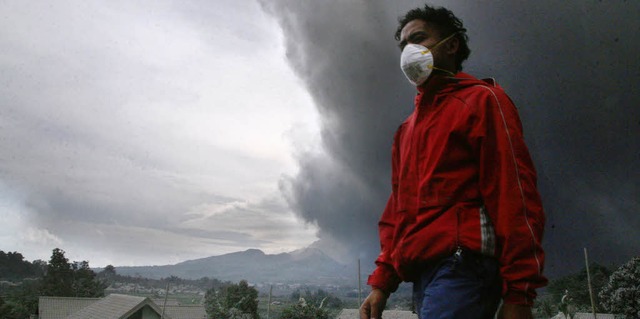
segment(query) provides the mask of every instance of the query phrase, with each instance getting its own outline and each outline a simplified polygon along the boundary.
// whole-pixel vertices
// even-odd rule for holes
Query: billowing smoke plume
[[[608,265],[625,261],[640,250],[639,172],[640,96],[634,91],[640,82],[640,65],[637,61],[640,43],[633,40],[640,30],[640,2],[571,2],[539,1],[527,3],[495,2],[481,4],[465,1],[450,2],[444,4],[464,21],[470,38],[471,57],[464,66],[466,71],[478,77],[495,77],[517,104],[525,129],[525,135],[539,173],[539,184],[547,214],[545,246],[547,251],[547,270],[550,275],[565,273],[582,265],[582,246],[590,249],[592,260]],[[311,1],[277,0],[263,1],[262,6],[280,22],[286,38],[287,56],[293,68],[306,84],[321,115],[324,152],[300,154],[300,174],[282,182],[282,188],[296,212],[305,219],[319,225],[322,237],[336,240],[349,249],[354,258],[375,258],[378,252],[376,223],[390,192],[390,147],[395,129],[411,111],[414,91],[399,71],[399,51],[393,38],[399,15],[422,4],[414,1]]]

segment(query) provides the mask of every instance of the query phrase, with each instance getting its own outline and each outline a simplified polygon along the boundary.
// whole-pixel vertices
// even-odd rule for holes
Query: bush
[[[618,314],[623,314],[631,318],[640,318],[640,257],[635,257],[615,271],[610,277],[609,281],[600,292],[599,295],[602,307],[608,311]]]
[[[285,308],[282,312],[280,319],[328,319],[329,315],[327,311],[310,304],[299,303],[289,307]]]
[[[319,308],[342,309],[343,303],[341,299],[321,289],[314,292],[312,292],[308,289],[305,290],[304,293],[298,289],[291,294],[291,300],[295,302],[299,301],[301,297],[304,299],[306,304],[310,304],[315,306]]]

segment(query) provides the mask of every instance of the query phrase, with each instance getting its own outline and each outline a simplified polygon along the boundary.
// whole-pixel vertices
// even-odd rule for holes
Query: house
[[[149,298],[118,294],[112,294],[102,298],[78,298],[56,297],[40,297],[39,302],[39,319],[158,319],[162,318],[169,319],[203,319],[207,317],[203,305],[191,305],[185,306],[174,304],[167,304],[163,312],[163,308]]]
[[[385,310],[382,315],[382,319],[418,319],[418,315],[411,311],[391,310]],[[338,315],[335,319],[358,319],[360,318],[358,309],[343,309]]]
[[[169,317],[172,319],[206,319],[207,317],[204,306],[202,305],[167,305],[165,308],[165,317]]]
[[[152,301],[148,298],[127,295],[111,294],[74,313],[67,317],[67,319],[155,319],[160,319],[163,311]]]
[[[40,297],[38,306],[39,316],[40,319],[65,319],[70,315],[86,307],[101,299],[98,298],[84,298],[62,297]]]

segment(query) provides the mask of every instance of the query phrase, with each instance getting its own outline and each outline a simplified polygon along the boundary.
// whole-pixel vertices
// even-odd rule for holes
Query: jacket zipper
[[[456,250],[454,254],[453,269],[455,269],[458,263],[462,262],[462,253],[463,251],[461,246],[460,245],[459,237],[460,231],[460,208],[456,209]]]
[[[456,210],[456,241],[457,251],[461,251],[460,240],[460,208],[459,208],[457,209]]]

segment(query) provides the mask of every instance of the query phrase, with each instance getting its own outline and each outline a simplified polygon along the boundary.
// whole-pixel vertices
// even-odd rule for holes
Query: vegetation
[[[212,288],[208,290],[205,296],[205,310],[210,318],[251,319],[258,319],[258,291],[254,288],[249,286],[247,281],[243,280],[236,284],[232,284],[218,289]]]
[[[167,287],[168,284],[173,287],[178,286],[191,286],[204,292],[212,288],[218,289],[230,285],[231,283],[212,278],[206,277],[194,280],[181,278],[174,276],[158,279],[153,279],[137,276],[120,275],[116,272],[116,268],[111,265],[107,265],[102,271],[98,272],[97,277],[107,283],[110,289],[118,291],[124,285],[130,284],[141,288],[163,290]]]
[[[303,299],[306,304],[313,305],[319,308],[342,309],[343,304],[341,299],[328,293],[321,289],[314,292],[312,292],[308,289],[303,292],[298,289],[291,294],[291,301],[298,302]]]
[[[41,295],[48,296],[73,297],[100,297],[104,296],[104,290],[109,285],[95,277],[97,275],[90,269],[88,261],[75,262],[70,263],[64,255],[64,251],[58,248],[54,249],[45,274],[42,279]]]
[[[40,280],[27,280],[19,284],[2,290],[2,297],[0,297],[0,318],[7,319],[29,318],[30,314],[37,314],[38,299],[40,294]]]
[[[563,309],[558,308],[565,307],[568,309],[574,309],[574,311],[586,311],[591,312],[591,301],[588,286],[587,272],[585,267],[577,273],[555,279],[550,282],[546,290],[549,295],[539,303],[545,308],[544,313],[553,312],[554,309],[556,314]],[[607,283],[611,274],[611,270],[606,267],[593,262],[589,267],[594,294],[601,290]],[[596,307],[597,312],[603,312],[603,307]],[[598,297],[593,295],[597,306],[599,304]],[[562,302],[564,296],[564,303]]]
[[[61,249],[55,248],[53,252],[51,259],[48,264],[47,271],[42,280],[42,295],[50,296],[73,297],[104,297],[104,291],[108,284],[98,279],[95,273],[90,269],[88,261],[75,262],[70,263]]]
[[[8,281],[20,281],[25,278],[34,278],[41,277],[44,273],[46,265],[46,262],[39,260],[32,262],[26,261],[20,252],[11,252],[5,253],[4,251],[0,251],[0,279]]]
[[[280,319],[329,319],[329,313],[325,309],[319,308],[314,305],[302,302],[283,309]]]
[[[87,261],[76,262],[70,263],[64,255],[64,251],[57,248],[53,250],[50,262],[35,261],[31,263],[24,260],[22,255],[18,253],[5,253],[0,250],[0,278],[10,283],[9,285],[2,285],[0,291],[2,295],[0,299],[0,318],[24,318],[37,314],[38,300],[39,296],[84,297],[99,297],[104,296],[104,290],[108,285],[96,278],[96,274],[91,270]]]
[[[284,319],[324,319],[329,318],[331,314],[339,312],[343,307],[343,303],[341,299],[320,289],[314,292],[307,288],[304,292],[299,289],[293,292],[290,298],[293,304],[283,309],[279,318]]]
[[[537,317],[550,318],[557,314],[558,312],[557,306],[552,302],[548,296],[539,296],[536,300],[533,310]]]
[[[601,306],[605,309],[613,313],[623,314],[630,318],[640,318],[640,257],[636,257],[620,267],[612,274],[607,283],[602,289],[599,294]]]
[[[183,303],[201,303],[203,291],[205,308],[210,318],[257,319],[265,315],[269,307],[270,318],[293,319],[329,319],[343,308],[357,308],[357,291],[346,287],[329,287],[330,293],[318,287],[284,286],[280,283],[280,295],[269,299],[264,290],[259,297],[258,290],[243,280],[236,284],[206,277],[195,280],[183,279],[175,276],[159,279],[150,279],[137,276],[123,276],[117,273],[114,266],[109,265],[97,274],[91,269],[87,261],[71,262],[66,258],[63,250],[55,248],[48,262],[37,260],[33,262],[26,261],[20,253],[0,251],[0,318],[23,318],[37,314],[38,296],[97,297],[104,296],[105,290],[117,291],[158,298],[163,296],[167,284],[176,288],[174,296],[181,296]],[[594,263],[590,265],[592,285],[596,293],[597,311],[625,315],[631,318],[640,317],[640,257],[636,257],[612,273],[608,268]],[[534,309],[537,316],[548,318],[560,312],[568,314],[591,310],[591,303],[588,289],[586,268],[576,273],[552,280],[546,290],[546,294],[539,297]],[[395,301],[395,307],[405,309],[405,302],[411,298],[403,295],[401,288],[395,297],[402,297]]]

